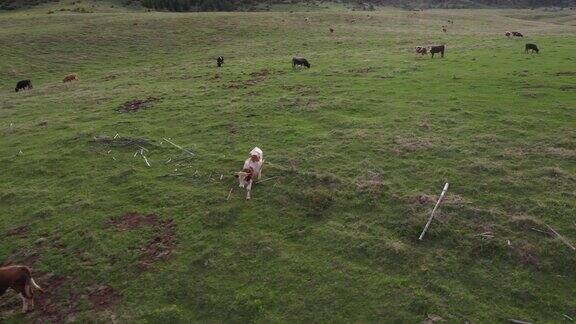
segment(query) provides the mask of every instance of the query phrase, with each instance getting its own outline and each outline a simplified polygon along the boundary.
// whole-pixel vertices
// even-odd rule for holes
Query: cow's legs
[[[22,312],[24,313],[28,312],[28,302],[27,298],[22,294],[24,293],[21,293],[19,294],[23,304],[22,308]]]
[[[247,193],[246,198],[247,200],[251,199],[251,193],[252,183],[252,179],[246,187]]]

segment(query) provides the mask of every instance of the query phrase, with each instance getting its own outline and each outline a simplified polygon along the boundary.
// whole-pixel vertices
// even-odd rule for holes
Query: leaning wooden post
[[[434,217],[434,214],[438,207],[440,203],[448,189],[449,185],[450,184],[446,183],[440,196],[431,214],[431,215],[422,232],[420,235],[419,240],[422,240],[432,221]]]

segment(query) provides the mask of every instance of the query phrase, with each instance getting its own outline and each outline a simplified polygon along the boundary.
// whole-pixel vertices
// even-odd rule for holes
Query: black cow
[[[514,32],[516,31],[512,32],[512,36],[517,37],[523,37],[523,34],[519,32]]]
[[[294,69],[297,66],[306,66],[304,67],[310,68],[311,65],[310,64],[305,58],[301,57],[293,57],[292,61],[292,65]]]
[[[433,59],[435,53],[440,53],[442,58],[444,57],[445,49],[445,45],[440,45],[438,46],[431,46],[430,48],[430,52]]]
[[[528,43],[525,46],[525,53],[528,53],[530,50],[533,54],[535,51],[538,55],[539,52],[539,49],[537,45],[536,44]]]
[[[217,67],[221,67],[224,63],[224,58],[221,56],[220,55],[217,59]]]
[[[29,90],[33,88],[31,82],[31,80],[22,80],[17,83],[15,90],[17,92],[21,90]]]

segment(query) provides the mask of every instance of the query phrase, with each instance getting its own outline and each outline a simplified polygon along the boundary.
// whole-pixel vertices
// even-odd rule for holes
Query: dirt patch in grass
[[[92,306],[92,310],[99,312],[110,309],[119,304],[121,300],[121,296],[113,290],[110,286],[106,285],[101,285],[94,287],[90,288],[87,296]]]
[[[514,246],[512,248],[512,254],[521,264],[531,266],[538,268],[540,267],[540,260],[538,256],[534,250],[535,250],[531,245],[525,244]]]
[[[125,113],[129,113],[138,111],[142,109],[150,107],[153,103],[158,101],[161,99],[154,97],[149,97],[145,99],[137,99],[129,101],[126,102],[119,107],[118,110]]]
[[[163,220],[154,214],[145,215],[137,213],[128,213],[117,219],[111,220],[106,223],[106,227],[113,227],[121,231],[132,230],[142,228],[152,228],[154,233],[153,238],[137,250],[141,253],[137,265],[139,271],[147,271],[154,263],[167,258],[171,255],[176,245],[176,225],[172,219]]]
[[[13,237],[11,236],[20,237],[26,237],[30,230],[30,228],[28,225],[25,225],[21,226],[8,230],[5,235],[7,237]]]
[[[168,258],[172,253],[176,244],[176,240],[175,236],[176,232],[176,226],[172,219],[164,221],[161,221],[159,226],[155,228],[156,234],[154,238],[150,241],[141,249],[142,252],[140,261],[138,265],[139,270],[144,271],[148,270],[154,263]]]
[[[396,136],[393,141],[394,147],[392,148],[392,152],[398,155],[406,153],[412,153],[417,151],[424,150],[431,148],[433,145],[431,140],[427,138],[419,138],[414,136],[410,136],[406,137]]]
[[[36,301],[36,318],[35,322],[40,323],[63,323],[68,319],[72,319],[79,310],[79,303],[80,297],[78,293],[74,292],[70,294],[65,294],[59,293],[61,287],[66,284],[67,279],[63,277],[50,274],[42,276],[37,276],[35,280],[46,292],[37,294]]]
[[[558,72],[557,71],[556,76],[576,76],[576,71],[566,71],[562,72]]]
[[[374,194],[379,194],[383,192],[387,187],[387,186],[383,179],[382,175],[376,172],[368,171],[365,175],[355,180],[356,190],[361,193]]]
[[[161,222],[157,215],[152,214],[146,215],[135,213],[126,213],[121,218],[110,220],[105,224],[110,227],[114,227],[120,230],[127,230],[136,229],[144,227],[156,227]]]

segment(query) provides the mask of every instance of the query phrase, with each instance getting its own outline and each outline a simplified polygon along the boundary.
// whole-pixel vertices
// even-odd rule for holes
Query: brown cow
[[[66,83],[74,81],[78,81],[79,79],[77,75],[78,74],[72,73],[74,74],[70,74],[66,76],[63,80],[64,83]]]
[[[0,267],[0,296],[4,294],[7,289],[11,288],[17,292],[18,292],[22,300],[23,304],[22,312],[27,313],[30,305],[32,310],[34,307],[34,288],[44,293],[44,290],[38,285],[36,283],[32,277],[30,268],[23,266],[13,265],[15,266]]]

